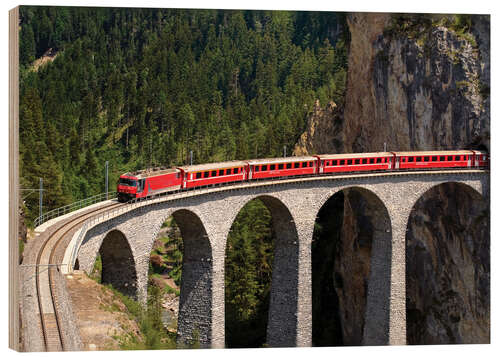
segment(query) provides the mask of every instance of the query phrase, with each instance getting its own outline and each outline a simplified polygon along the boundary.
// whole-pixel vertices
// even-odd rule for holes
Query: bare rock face
[[[344,147],[347,152],[359,152],[367,150],[381,150],[386,142],[389,150],[422,150],[463,148],[473,143],[480,143],[489,149],[489,80],[489,16],[472,17],[472,32],[460,35],[447,27],[423,23],[420,27],[421,17],[401,20],[396,17],[390,18],[385,14],[355,14],[347,18],[352,37],[349,60],[348,83],[346,97],[344,136]]]
[[[348,62],[348,69],[346,91],[343,134],[344,152],[362,151],[360,147],[353,148],[353,143],[359,141],[358,146],[367,146],[376,147],[376,151],[383,149],[383,139],[380,147],[380,139],[374,138],[374,145],[370,145],[371,137],[375,131],[383,131],[378,135],[383,136],[392,129],[381,125],[375,118],[376,109],[378,105],[373,82],[374,62],[377,52],[373,44],[381,36],[384,29],[390,22],[390,14],[362,13],[348,14],[347,20],[351,37]]]
[[[333,101],[329,102],[324,110],[317,99],[312,113],[308,120],[307,129],[301,136],[293,151],[294,156],[304,156],[316,154],[333,153],[341,152],[342,144],[342,112]]]

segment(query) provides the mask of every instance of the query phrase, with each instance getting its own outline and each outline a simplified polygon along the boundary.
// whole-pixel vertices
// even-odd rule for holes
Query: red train
[[[117,184],[118,200],[122,202],[135,198],[140,198],[169,191],[251,180],[262,180],[283,177],[302,175],[315,175],[372,171],[384,171],[453,168],[485,168],[489,166],[489,156],[486,152],[475,150],[462,150],[458,151],[389,152],[338,154],[249,160],[245,161],[235,161],[168,168],[151,169],[121,175]]]

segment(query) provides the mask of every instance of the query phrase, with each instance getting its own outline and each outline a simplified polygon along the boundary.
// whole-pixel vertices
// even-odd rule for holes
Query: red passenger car
[[[330,173],[341,172],[386,170],[394,168],[394,154],[385,152],[379,152],[377,153],[355,153],[345,154],[323,155],[317,156],[320,162],[319,173]]]
[[[431,168],[445,168],[468,167],[472,167],[472,164],[474,153],[473,151],[460,150],[458,151],[432,151],[410,152],[395,152],[396,158],[396,164],[395,169],[408,169]]]
[[[473,167],[483,168],[489,166],[489,156],[487,152],[483,151],[475,150],[471,150],[474,154],[474,158],[472,164]]]
[[[253,180],[256,179],[264,179],[276,177],[282,177],[298,175],[304,175],[315,174],[317,171],[317,158],[312,156],[306,156],[302,157],[288,157],[282,158],[260,159],[247,161],[249,165],[249,179]]]
[[[238,181],[242,181],[247,179],[248,166],[246,162],[240,161],[232,161],[228,162],[196,165],[179,167],[183,174],[183,188],[188,188],[211,185]]]

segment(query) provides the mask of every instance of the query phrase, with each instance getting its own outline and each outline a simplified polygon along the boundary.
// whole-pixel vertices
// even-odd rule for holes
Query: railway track
[[[65,345],[61,325],[61,321],[58,312],[58,305],[57,296],[55,293],[55,276],[59,271],[59,264],[55,259],[54,255],[58,247],[65,235],[87,219],[94,215],[111,210],[122,204],[120,203],[112,203],[88,213],[85,213],[73,218],[56,229],[43,244],[37,255],[35,272],[36,276],[36,288],[39,314],[44,346],[46,351],[65,351]]]

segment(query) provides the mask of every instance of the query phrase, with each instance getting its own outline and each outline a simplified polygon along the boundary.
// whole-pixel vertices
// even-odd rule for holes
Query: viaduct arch
[[[208,190],[203,194],[185,195],[177,199],[162,199],[151,201],[90,227],[86,232],[78,251],[79,268],[89,272],[106,235],[114,229],[124,233],[134,258],[136,277],[136,296],[143,301],[146,297],[149,254],[162,222],[172,214],[179,223],[185,240],[186,256],[192,257],[191,267],[186,266],[188,279],[183,277],[180,307],[184,317],[179,316],[179,338],[189,340],[193,330],[198,329],[201,347],[224,347],[224,261],[227,236],[237,214],[246,203],[259,197],[272,212],[274,225],[279,235],[276,246],[267,339],[270,346],[310,346],[312,338],[311,279],[311,244],[316,216],[325,202],[338,191],[350,188],[364,192],[370,203],[378,207],[385,207],[387,218],[381,218],[383,222],[375,233],[373,243],[364,332],[364,345],[406,344],[405,241],[408,218],[415,203],[429,188],[444,182],[457,182],[467,185],[484,197],[489,197],[489,173],[468,171],[434,174],[408,174],[392,175],[376,174],[364,176],[321,177],[249,184]]]

